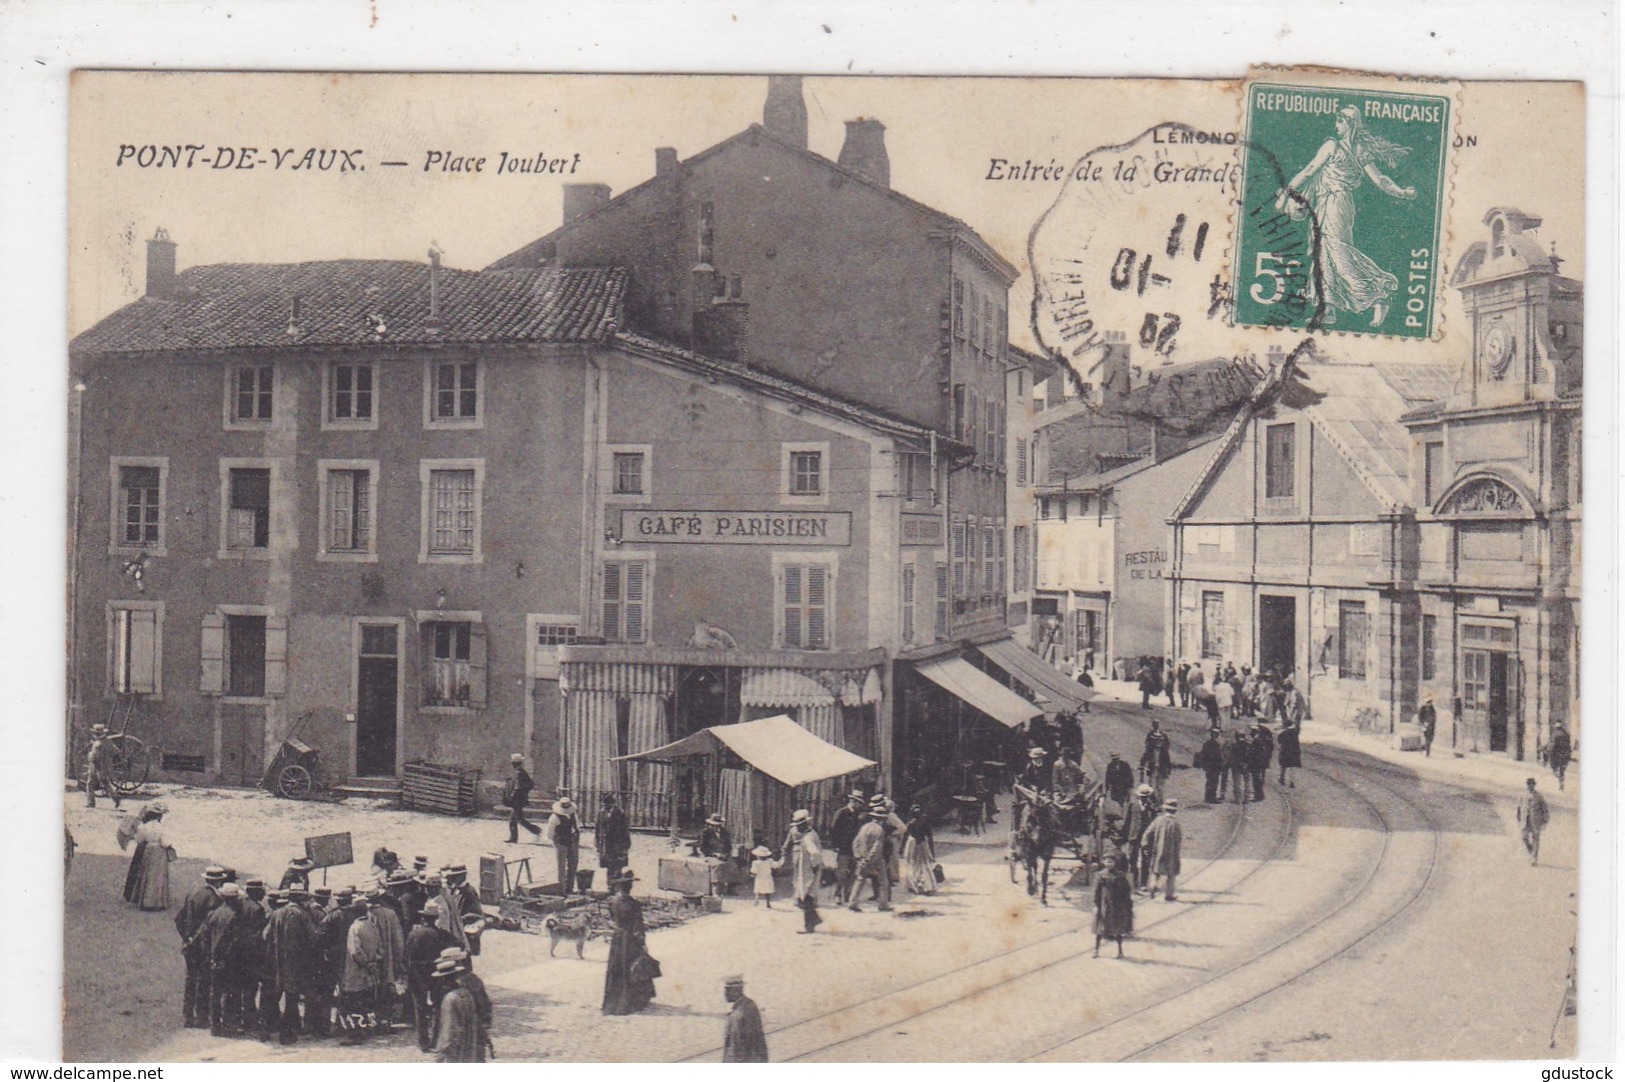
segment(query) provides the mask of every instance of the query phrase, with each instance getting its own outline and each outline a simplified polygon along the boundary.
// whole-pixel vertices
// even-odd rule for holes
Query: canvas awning
[[[1050,700],[1061,710],[1078,710],[1095,696],[1093,691],[1070,679],[1043,659],[1010,639],[1002,639],[977,646],[984,655],[1006,673],[1028,687],[1035,693]]]
[[[633,755],[621,756],[617,760],[669,761],[703,755],[713,755],[724,747],[762,773],[792,787],[858,772],[878,765],[821,739],[787,716],[779,715],[753,721],[707,728],[672,743]]]
[[[961,658],[951,656],[915,664],[916,671],[976,709],[1011,728],[1015,728],[1042,714],[1042,710],[986,675]]]

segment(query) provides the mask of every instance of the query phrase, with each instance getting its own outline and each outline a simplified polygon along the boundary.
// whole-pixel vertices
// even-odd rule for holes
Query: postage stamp
[[[1241,205],[1236,227],[1234,272],[1234,318],[1238,325],[1313,330],[1329,329],[1402,338],[1426,338],[1435,333],[1442,213],[1447,194],[1445,167],[1451,124],[1452,99],[1444,93],[1416,93],[1257,81],[1248,86]]]

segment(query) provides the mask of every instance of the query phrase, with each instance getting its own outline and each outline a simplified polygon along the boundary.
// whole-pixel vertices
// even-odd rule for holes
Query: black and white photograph
[[[1614,703],[1609,672],[1582,672],[1582,636],[1614,637],[1616,614],[1585,599],[1583,547],[1585,474],[1617,488],[1615,463],[1587,456],[1587,424],[1615,424],[1586,381],[1611,363],[1617,300],[1590,289],[1585,82],[1339,70],[1307,55],[1186,78],[828,73],[610,73],[76,69],[66,87],[67,328],[36,374],[61,386],[64,507],[60,724],[37,716],[64,822],[60,957],[62,1063],[1148,1063],[1573,1060],[1580,1052],[1582,792],[1614,784]],[[1587,337],[1587,302],[1608,308],[1604,342]]]

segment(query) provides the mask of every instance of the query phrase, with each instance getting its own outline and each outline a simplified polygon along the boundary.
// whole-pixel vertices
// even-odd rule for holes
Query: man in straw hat
[[[418,914],[418,921],[406,938],[407,992],[412,1011],[420,1050],[429,1053],[433,1048],[433,1028],[436,1005],[433,980],[434,968],[444,950],[460,947],[457,938],[439,924],[443,903],[437,898],[430,898]]]
[[[524,814],[534,783],[524,766],[524,756],[516,752],[509,757],[512,773],[504,785],[503,794],[504,804],[510,808],[508,844],[518,843],[518,831],[522,827],[534,837],[540,835],[541,828],[527,820]]]
[[[768,1054],[763,1024],[758,1006],[744,992],[744,980],[742,976],[730,976],[724,980],[724,997],[732,1006],[726,1022],[722,1063],[768,1062]]]
[[[790,865],[792,878],[792,896],[804,915],[804,928],[801,934],[811,934],[822,920],[817,911],[818,894],[823,867],[822,850],[819,835],[815,832],[809,810],[799,809],[792,814],[789,830],[783,848],[785,859]]]
[[[1152,884],[1150,892],[1154,896],[1160,883],[1165,901],[1176,901],[1176,879],[1180,871],[1182,828],[1176,819],[1178,800],[1168,799],[1162,804],[1162,813],[1148,826],[1142,845],[1149,847],[1152,873],[1158,880]]]
[[[580,822],[576,806],[569,797],[561,797],[553,804],[545,833],[555,849],[556,864],[559,884],[562,893],[567,896],[574,891],[580,851]]]
[[[112,747],[109,741],[109,731],[104,724],[97,723],[91,726],[90,741],[86,756],[85,779],[86,807],[95,809],[97,789],[103,790],[112,799],[115,810],[119,810],[122,798],[112,779]]]
[[[878,796],[870,802],[868,818],[859,829],[851,847],[854,864],[854,880],[847,902],[848,908],[855,912],[860,911],[860,895],[866,884],[872,884],[875,898],[881,911],[891,911],[891,881],[886,855],[886,825],[888,817],[884,799]]]
[[[243,893],[238,884],[227,881],[218,887],[219,904],[210,911],[199,932],[203,953],[209,972],[209,1029],[214,1036],[238,1036],[243,1027],[243,1006],[241,980],[240,951],[243,934]]]
[[[310,889],[309,875],[315,866],[314,860],[305,856],[299,856],[291,859],[278,885],[278,889],[286,891],[296,886],[308,890]]]
[[[280,1045],[296,1044],[301,1026],[301,1008],[303,1004],[308,1019],[313,1004],[304,996],[312,984],[317,961],[316,926],[307,907],[300,901],[304,891],[288,892],[270,891],[269,900],[272,907],[264,933],[266,973],[271,995],[262,1005],[269,1039],[273,1031]]]
[[[218,889],[225,881],[224,869],[216,864],[205,868],[202,884],[183,901],[173,922],[181,939],[186,974],[183,995],[183,1017],[186,1028],[203,1028],[209,1025],[210,1003],[209,967],[201,938],[201,931],[208,916],[220,903]]]

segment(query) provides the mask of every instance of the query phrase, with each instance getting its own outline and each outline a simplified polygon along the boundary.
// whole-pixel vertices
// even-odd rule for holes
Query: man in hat
[[[407,993],[412,1010],[420,1051],[429,1052],[433,1050],[433,1029],[436,1004],[433,982],[434,968],[443,951],[460,946],[458,939],[439,924],[442,908],[440,899],[430,898],[419,912],[418,922],[411,930],[406,939]]]
[[[85,780],[86,807],[96,808],[96,792],[103,789],[113,802],[115,811],[119,810],[122,798],[113,782],[112,771],[112,747],[108,739],[110,735],[106,725],[98,723],[91,726],[91,737],[86,757]]]
[[[309,876],[310,872],[315,866],[314,860],[308,857],[301,856],[290,860],[287,869],[284,873],[277,889],[287,891],[297,886],[308,891],[310,887]]]
[[[1134,772],[1127,762],[1122,759],[1120,753],[1112,752],[1105,772],[1104,783],[1109,799],[1120,804],[1125,803],[1134,785]]]
[[[209,1025],[211,997],[208,961],[201,933],[207,917],[220,903],[218,889],[225,881],[223,868],[210,865],[203,874],[203,883],[184,900],[173,922],[181,939],[186,974],[183,995],[183,1009],[184,1025],[188,1028],[203,1028]]]
[[[305,1025],[311,1024],[312,1000],[304,999],[313,986],[318,961],[317,932],[309,910],[296,894],[273,890],[270,897],[272,907],[264,933],[266,972],[271,994],[263,1006],[268,1038],[273,1031],[281,1045],[296,1044],[301,1026],[301,1001],[306,1011]]]
[[[398,1020],[399,999],[398,992],[404,993],[405,971],[405,933],[398,910],[391,903],[395,901],[384,889],[376,888],[367,895],[369,920],[376,925],[383,948],[375,994],[377,1015],[385,1022]]]
[[[1264,798],[1265,781],[1274,756],[1275,744],[1274,736],[1262,720],[1254,722],[1248,762],[1253,788],[1253,799],[1261,802]]]
[[[442,886],[440,896],[442,904],[441,924],[457,938],[460,944],[464,944],[472,957],[481,953],[479,940],[469,935],[466,929],[471,921],[483,916],[484,911],[476,890],[467,880],[467,869],[465,864],[458,862],[442,868]]]
[[[250,1034],[259,1037],[266,1036],[261,996],[262,985],[265,980],[264,949],[263,935],[269,916],[266,906],[266,886],[263,879],[256,877],[244,881],[237,968],[241,982],[243,1029]]]
[[[562,893],[569,896],[575,889],[575,878],[579,862],[580,844],[580,823],[575,803],[568,797],[562,797],[553,804],[547,827],[547,835],[555,850],[558,879]]]
[[[1418,708],[1416,718],[1419,728],[1425,757],[1431,758],[1431,746],[1435,738],[1437,726],[1437,712],[1434,695],[1429,693],[1424,695]]]
[[[1160,791],[1170,774],[1172,768],[1169,737],[1161,728],[1158,720],[1152,719],[1144,741],[1144,749],[1140,763],[1142,780],[1149,782]]]
[[[1244,804],[1249,802],[1250,790],[1250,767],[1252,748],[1245,729],[1232,732],[1229,738],[1223,745],[1223,757],[1231,798],[1234,803]],[[1221,781],[1220,798],[1224,797],[1223,787],[1226,781]]]
[[[783,847],[784,859],[790,866],[792,879],[792,897],[805,916],[803,934],[811,934],[822,921],[816,910],[823,865],[820,839],[813,827],[810,811],[801,808],[792,814],[789,830]]]
[[[1223,751],[1216,731],[1210,729],[1204,743],[1193,758],[1192,765],[1204,772],[1204,802],[1210,804],[1220,803],[1221,799],[1219,795],[1224,768]]]
[[[1149,847],[1152,872],[1160,882],[1165,901],[1176,901],[1176,879],[1180,871],[1180,860],[1182,840],[1182,829],[1176,818],[1178,800],[1170,799],[1163,802],[1162,813],[1149,825],[1142,845]],[[1154,883],[1150,893],[1155,895],[1158,883]]]
[[[204,956],[208,964],[210,992],[209,1029],[214,1036],[238,1036],[243,1026],[242,980],[240,968],[243,915],[243,891],[237,883],[223,882],[217,891],[220,902],[207,916],[200,932]]]
[[[752,999],[745,995],[743,976],[731,976],[724,980],[724,997],[732,1006],[726,1022],[722,1063],[768,1062],[768,1053],[763,1025],[759,1009]]]
[[[446,988],[440,999],[438,1017],[438,1038],[433,1048],[438,1063],[485,1063],[487,1039],[480,1021],[475,998],[465,984],[470,974],[466,961],[448,958],[435,962],[434,979]]]
[[[385,957],[386,947],[378,926],[371,918],[371,908],[364,894],[355,894],[350,904],[354,915],[349,925],[339,983],[340,999],[340,1024],[343,1031],[342,1045],[359,1045],[377,1021],[376,999]]]
[[[333,1010],[337,1001],[337,988],[344,968],[349,928],[359,914],[352,905],[354,888],[346,887],[333,892],[333,906],[323,916],[317,926],[317,960],[312,980],[312,987],[305,1014],[306,1031],[313,1036],[326,1038],[332,1033]]]
[[[830,848],[836,853],[836,903],[840,904],[850,894],[855,872],[852,854],[852,844],[863,823],[866,812],[866,798],[860,790],[854,790],[849,793],[846,804],[835,813],[830,824],[827,840]]]
[[[1129,866],[1126,870],[1136,889],[1146,889],[1150,881],[1151,849],[1146,841],[1146,833],[1150,825],[1160,815],[1161,805],[1152,786],[1143,782],[1136,790],[1133,799],[1127,806],[1123,829],[1123,836],[1129,850]]]
[[[454,945],[441,951],[436,968],[447,963],[460,963],[468,968],[460,982],[473,998],[483,1040],[492,1059],[496,1056],[489,1037],[494,1017],[493,1004],[482,979],[474,971],[468,952]],[[450,988],[443,985],[436,994],[436,1009],[438,1010],[440,999]],[[623,882],[633,878],[630,872],[624,872],[622,878]]]
[[[854,880],[848,900],[848,908],[855,912],[860,910],[861,891],[867,883],[873,882],[874,896],[879,902],[880,911],[891,911],[891,883],[889,869],[886,862],[886,823],[888,816],[883,797],[871,801],[868,817],[858,831],[852,844],[852,854],[854,862]]]
[[[605,870],[606,882],[612,882],[618,878],[621,870],[628,865],[631,845],[629,822],[613,793],[604,793],[601,798],[601,809],[594,827],[595,847],[597,851],[600,865]]]
[[[1041,747],[1034,747],[1028,750],[1028,760],[1017,780],[1023,787],[1040,792],[1046,792],[1053,788],[1053,768],[1049,761],[1048,751]]]
[[[1521,825],[1521,839],[1530,857],[1531,866],[1538,864],[1541,835],[1549,820],[1549,809],[1544,797],[1536,791],[1536,779],[1532,777],[1526,779],[1527,792],[1520,798],[1516,811],[1516,819]]]
[[[522,827],[534,837],[540,835],[541,828],[527,820],[524,813],[531,793],[534,787],[532,779],[524,767],[524,756],[516,752],[510,756],[512,774],[504,785],[503,796],[505,805],[510,808],[508,844],[518,843],[518,830]]]
[[[413,873],[403,869],[398,869],[388,877],[386,886],[387,893],[393,901],[401,922],[402,928],[408,930],[416,925],[416,917],[426,899],[422,886]]]

